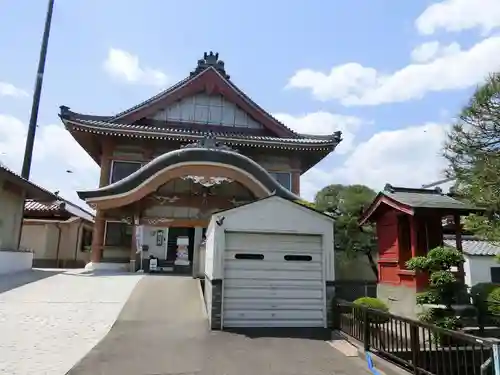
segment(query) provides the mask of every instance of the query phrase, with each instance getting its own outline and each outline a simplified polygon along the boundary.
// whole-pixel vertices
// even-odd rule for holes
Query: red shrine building
[[[93,266],[111,264],[130,267],[135,271],[152,256],[166,263],[174,261],[178,237],[187,238],[189,265],[196,261],[197,253],[212,213],[228,209],[272,195],[291,200],[299,200],[300,176],[334,150],[341,140],[341,132],[321,136],[296,133],[263,109],[234,84],[218,54],[210,52],[204,54],[186,78],[156,95],[120,113],[100,116],[74,112],[67,106],[60,106],[60,117],[68,131],[100,167],[99,185],[96,189],[78,192],[79,196],[96,210],[91,256]],[[139,246],[143,247],[142,260],[138,259]],[[141,234],[135,231],[138,226],[145,228]]]
[[[413,271],[406,268],[406,262],[414,256],[425,256],[429,250],[439,246],[443,246],[443,220],[452,218],[456,232],[456,248],[462,252],[462,246],[460,217],[483,211],[471,206],[443,193],[440,188],[432,189],[424,189],[397,187],[387,184],[361,216],[359,220],[359,226],[372,222],[376,227],[378,250],[378,271],[379,277],[377,289],[377,296],[388,304],[392,312],[412,317],[416,317],[416,293],[424,290],[428,285],[428,276],[424,274],[417,274]]]

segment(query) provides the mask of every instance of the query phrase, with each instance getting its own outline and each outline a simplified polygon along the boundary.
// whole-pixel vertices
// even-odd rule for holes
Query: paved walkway
[[[286,338],[252,337],[242,334],[222,332],[209,332],[201,300],[197,281],[187,277],[163,276],[146,276],[138,284],[110,332],[68,375],[118,374],[123,375],[194,375],[339,375],[368,374],[365,363],[358,358],[349,358],[334,349],[326,341]]]
[[[0,277],[0,374],[17,375],[63,375],[93,348],[108,332],[133,289],[142,276],[126,274],[122,275],[89,275],[80,270],[33,270],[32,272]]]

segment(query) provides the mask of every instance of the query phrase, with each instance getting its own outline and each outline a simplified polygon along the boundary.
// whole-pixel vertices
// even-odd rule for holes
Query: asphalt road
[[[108,335],[71,370],[68,375],[204,375],[341,375],[368,374],[365,363],[358,358],[346,357],[320,338],[309,339],[285,337],[268,337],[270,332],[266,331],[258,332],[254,331],[234,333],[226,332],[210,332],[200,296],[198,282],[189,277],[171,276],[146,276],[139,282]]]

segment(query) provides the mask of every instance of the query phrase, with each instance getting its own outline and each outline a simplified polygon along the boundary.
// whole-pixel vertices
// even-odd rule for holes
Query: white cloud
[[[416,27],[421,34],[428,35],[434,34],[437,30],[443,30],[449,32],[458,32],[463,30],[479,28],[485,35],[500,26],[500,1],[496,0],[445,0],[431,5],[425,9],[415,22]]]
[[[469,49],[439,57],[427,63],[421,64],[411,64],[401,69],[391,73],[382,73],[373,68],[363,66],[357,63],[349,63],[334,67],[327,73],[306,69],[299,70],[290,78],[287,87],[306,89],[310,90],[315,98],[322,101],[333,100],[338,100],[345,105],[376,105],[422,98],[427,92],[467,88],[481,82],[486,75],[500,68],[500,36],[492,36],[481,41]]]
[[[338,154],[344,154],[352,149],[355,134],[359,129],[361,125],[365,123],[362,119],[352,116],[346,116],[323,111],[297,116],[283,113],[273,114],[277,119],[298,133],[306,133],[319,135],[332,134],[336,131],[341,131],[343,140],[339,145],[335,152]]]
[[[0,96],[6,96],[18,98],[25,97],[29,96],[28,95],[28,93],[24,90],[18,88],[12,84],[4,82],[0,82]]]
[[[86,204],[78,198],[76,191],[98,187],[99,169],[97,165],[60,124],[40,125],[36,134],[31,171],[31,178],[34,182],[51,191],[60,191],[61,196],[85,208]],[[20,172],[24,153],[27,127],[22,121],[10,115],[0,114],[0,161],[16,172]]]
[[[436,41],[431,41],[419,45],[412,50],[411,55],[412,60],[418,63],[423,63],[428,62],[434,59],[439,57],[450,56],[456,54],[461,51],[461,47],[458,43],[454,42],[448,45],[443,45]]]
[[[325,186],[333,183],[352,184],[364,184],[376,190],[381,190],[387,182],[397,186],[416,187],[439,180],[443,177],[443,172],[447,162],[441,155],[442,146],[446,136],[447,125],[434,123],[430,123],[419,126],[414,126],[392,131],[385,131],[377,133],[368,140],[358,145],[341,166],[332,170],[326,170],[320,166],[308,171],[301,180],[301,188],[303,196],[311,199],[317,191]]]
[[[106,72],[114,78],[122,80],[128,83],[149,85],[156,86],[165,86],[169,80],[166,74],[160,70],[147,67],[141,66],[138,56],[135,55],[123,50],[114,48],[109,48],[108,55],[103,65]]]

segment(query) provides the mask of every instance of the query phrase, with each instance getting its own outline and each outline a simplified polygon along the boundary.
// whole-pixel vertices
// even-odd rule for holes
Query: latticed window
[[[132,243],[132,238],[133,226],[126,223],[120,222],[106,222],[105,239],[105,246],[122,247],[130,247]]]
[[[118,161],[114,160],[112,163],[112,167],[110,179],[110,183],[114,183],[127,177],[136,171],[141,168],[142,164],[141,162],[126,161]]]
[[[291,173],[287,172],[271,172],[270,174],[283,186],[289,190],[291,190]]]

